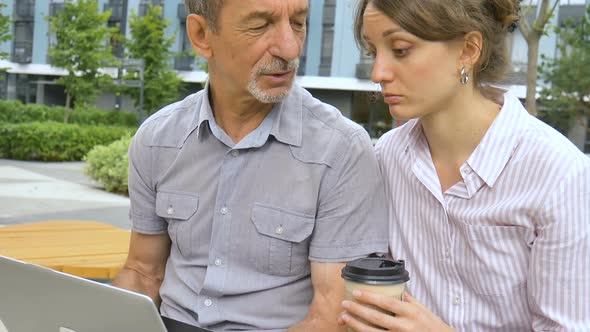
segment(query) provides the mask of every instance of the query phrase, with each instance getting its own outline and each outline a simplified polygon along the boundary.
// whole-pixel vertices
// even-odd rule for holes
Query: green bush
[[[23,104],[19,101],[0,101],[0,123],[22,123],[40,121],[38,122],[48,121],[63,122],[65,111],[64,107],[35,104]],[[73,111],[69,119],[69,123],[85,125],[100,125],[119,126],[136,127],[138,122],[137,118],[137,114],[124,111],[108,111],[95,108],[88,108],[86,109],[77,109]]]
[[[83,126],[49,121],[47,122],[36,122],[12,124],[8,123],[0,123],[0,157],[5,158],[24,160],[57,161],[80,161],[94,146],[108,144],[126,135],[131,135],[136,130],[126,127],[104,126]]]
[[[100,145],[93,148],[84,158],[86,162],[84,173],[91,178],[104,185],[106,191],[127,194],[128,188],[128,150],[132,137],[128,135],[114,142],[107,146]]]

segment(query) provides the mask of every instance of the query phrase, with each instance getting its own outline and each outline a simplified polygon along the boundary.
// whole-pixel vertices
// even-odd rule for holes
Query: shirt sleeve
[[[130,209],[129,214],[132,224],[132,230],[144,234],[161,234],[167,232],[167,222],[156,214],[156,193],[154,185],[153,170],[152,147],[145,144],[146,138],[146,126],[140,128],[134,137],[130,145],[129,154],[128,179],[128,187],[130,202]]]
[[[388,245],[388,230],[387,207],[382,178],[373,149],[372,143],[367,133],[363,130],[359,130],[350,140],[350,145],[342,145],[342,151],[338,151],[341,159],[329,171],[321,185],[315,228],[310,245],[309,257],[311,261],[328,262],[343,262],[366,256],[372,253],[386,253]]]
[[[569,166],[571,170],[551,193],[547,197],[539,212],[537,230],[537,237],[532,247],[530,272],[528,279],[529,304],[533,314],[533,331],[576,331],[586,330],[590,325],[590,266],[588,262],[590,255],[590,159],[584,159]]]

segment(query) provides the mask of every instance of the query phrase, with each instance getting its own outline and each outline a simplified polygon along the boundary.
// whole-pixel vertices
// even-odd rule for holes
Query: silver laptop
[[[166,329],[154,304],[149,297],[127,291],[104,284],[69,275],[31,264],[0,256],[0,332],[4,329],[9,332],[166,332]]]

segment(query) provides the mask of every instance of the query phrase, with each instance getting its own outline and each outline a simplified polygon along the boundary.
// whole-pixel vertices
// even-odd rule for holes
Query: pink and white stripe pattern
[[[410,273],[409,292],[451,326],[462,331],[590,331],[590,160],[559,133],[527,113],[517,98],[507,92],[502,110],[476,149],[461,168],[463,180],[443,194],[419,120],[413,120],[383,136],[375,146],[390,200],[391,253],[394,257],[405,259]]]

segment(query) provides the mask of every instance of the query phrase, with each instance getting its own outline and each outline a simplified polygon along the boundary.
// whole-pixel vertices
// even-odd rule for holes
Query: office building
[[[308,89],[318,98],[337,107],[347,116],[364,125],[374,138],[397,123],[390,118],[385,105],[371,95],[380,88],[370,81],[371,61],[359,51],[353,37],[353,16],[356,0],[310,0],[307,37],[300,67],[298,72],[300,84]],[[49,23],[45,17],[55,15],[63,6],[65,1],[76,0],[3,0],[7,5],[2,11],[12,17],[13,40],[0,44],[0,50],[10,54],[9,61],[0,62],[0,67],[11,67],[5,79],[0,82],[0,95],[4,98],[49,104],[64,104],[65,97],[61,86],[55,85],[54,81],[63,71],[48,64],[47,51],[53,38],[49,32]],[[171,22],[166,35],[176,37],[172,51],[179,54],[170,65],[177,70],[184,81],[190,83],[189,90],[199,89],[208,76],[196,66],[195,58],[181,53],[192,49],[186,35],[185,20],[187,13],[182,0],[96,0],[100,11],[112,10],[108,25],[119,28],[126,36],[130,35],[128,22],[132,12],[145,15],[148,5],[160,5],[163,9],[163,18]],[[519,97],[524,98],[524,84],[527,47],[523,37],[517,30],[508,40],[513,63],[509,84]],[[552,23],[556,25],[562,24],[569,15],[579,20],[590,0],[562,0]],[[548,56],[556,56],[557,35],[551,33],[541,39],[540,52]],[[106,108],[114,108],[118,102],[114,96],[107,93],[98,98],[97,105]],[[116,56],[122,56],[124,50],[118,44],[112,49]],[[130,110],[135,106],[127,99],[120,108]]]

